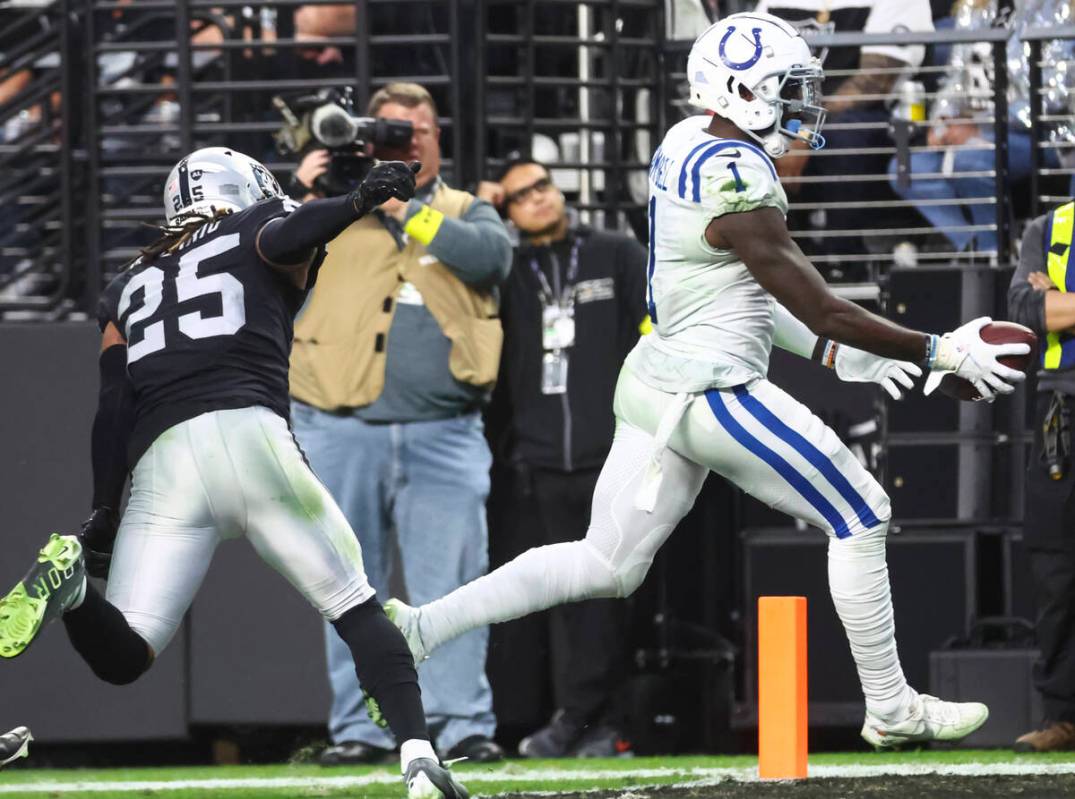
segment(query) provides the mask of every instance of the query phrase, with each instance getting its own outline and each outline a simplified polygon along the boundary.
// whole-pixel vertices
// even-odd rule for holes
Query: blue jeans
[[[889,166],[890,181],[894,191],[905,200],[969,200],[976,198],[987,200],[995,196],[994,177],[958,177],[959,173],[984,172],[994,169],[994,151],[990,149],[956,150],[950,178],[915,179],[915,175],[940,173],[946,151],[912,153],[910,157],[911,181],[907,187],[900,187],[896,181],[896,158],[892,159]],[[916,210],[936,228],[954,228],[971,225],[991,225],[996,223],[996,205],[991,202],[970,202],[941,205],[917,205]],[[1009,178],[1014,182],[1029,177],[1031,139],[1029,133],[1010,128],[1008,136],[1009,148]],[[976,249],[987,251],[996,249],[996,235],[994,231],[941,230],[956,251],[963,251],[973,241]],[[1047,166],[1056,166],[1055,150],[1043,149],[1042,156]],[[981,137],[993,143],[994,135],[991,126],[982,126]]]
[[[358,536],[369,581],[383,602],[387,596],[393,537],[398,544],[408,599],[413,604],[429,603],[488,571],[488,536],[485,505],[489,490],[491,458],[479,413],[441,420],[392,424],[369,424],[351,415],[331,414],[293,401],[292,422],[295,435],[315,471],[333,495]],[[424,704],[434,738],[443,752],[470,735],[492,736],[496,728],[491,691],[485,672],[488,628],[480,628],[445,644],[418,669]],[[327,663],[333,695],[329,729],[333,742],[358,741],[389,749],[395,744],[390,733],[377,727],[367,718],[350,650],[331,626],[326,624]]]

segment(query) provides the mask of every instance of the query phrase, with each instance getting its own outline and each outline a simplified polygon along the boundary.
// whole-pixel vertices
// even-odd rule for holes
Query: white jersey
[[[642,337],[626,361],[633,372],[650,385],[668,392],[695,392],[738,385],[766,376],[773,334],[774,299],[756,281],[734,251],[714,249],[705,240],[705,229],[715,217],[770,206],[787,213],[787,200],[771,160],[756,144],[718,138],[707,132],[709,116],[694,116],[671,127],[653,158],[649,175],[649,207],[648,304],[654,332]]]

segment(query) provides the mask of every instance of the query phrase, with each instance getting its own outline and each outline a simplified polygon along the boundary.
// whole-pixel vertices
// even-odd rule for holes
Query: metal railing
[[[1043,67],[1056,69],[1059,65],[1054,61],[1044,61],[1042,51],[1044,44],[1053,41],[1075,39],[1075,25],[1055,28],[1034,28],[1024,31],[1021,37],[1028,47],[1028,58],[1030,91],[1029,114],[1031,142],[1029,217],[1034,217],[1055,206],[1071,200],[1071,182],[1075,176],[1075,141],[1065,145],[1050,141],[1046,135],[1049,125],[1066,124],[1075,130],[1075,109],[1068,108],[1068,114],[1050,115],[1045,107],[1048,92]],[[1060,166],[1050,167],[1044,162],[1043,155],[1048,149],[1056,152]],[[1066,59],[1067,68],[1075,71],[1075,64]]]
[[[557,0],[483,0],[475,40],[481,42],[482,63],[476,73],[479,102],[474,141],[478,178],[495,177],[511,152],[555,162],[554,179],[586,221],[602,226],[622,228],[644,206],[649,159],[659,137],[662,103],[660,73],[664,9],[662,0],[595,0],[567,3]]]
[[[36,108],[49,119],[0,144],[0,208],[17,210],[0,247],[0,311],[18,308],[53,314],[76,308],[91,312],[104,280],[155,234],[141,225],[159,220],[162,179],[175,159],[196,146],[221,143],[250,152],[285,179],[296,164],[276,154],[269,136],[282,122],[269,103],[274,94],[311,92],[324,87],[354,87],[359,111],[372,91],[392,79],[413,79],[428,86],[440,106],[446,171],[460,187],[494,176],[513,150],[553,160],[556,179],[587,220],[599,226],[630,228],[643,240],[648,159],[664,130],[686,113],[684,63],[690,43],[664,41],[662,0],[354,0],[355,32],[311,41],[295,34],[294,10],[342,5],[324,1],[277,0],[253,6],[238,0],[59,0],[43,8],[27,9],[23,44],[0,59],[7,76],[29,65],[32,79],[0,108],[0,125]],[[834,148],[809,157],[847,166],[844,174],[790,176],[783,180],[791,199],[789,224],[802,246],[833,281],[877,285],[891,264],[906,263],[907,246],[918,264],[1008,263],[1012,253],[1013,221],[1062,200],[1073,167],[1048,165],[1045,153],[1075,149],[1049,140],[1047,132],[1058,120],[1044,112],[1042,47],[1056,38],[1075,38],[1075,28],[1023,32],[1031,54],[1031,147],[1030,203],[1023,202],[1007,171],[1006,30],[813,35],[812,45],[830,48],[885,44],[988,44],[995,80],[983,111],[968,120],[990,128],[992,140],[947,148],[886,138],[879,147]],[[969,149],[992,151],[988,169],[958,175],[988,181],[989,189],[973,196],[907,199],[892,193],[903,158]],[[919,212],[945,206],[988,208],[988,218],[938,229]],[[830,119],[829,132],[870,129],[884,136],[891,122],[886,113],[871,121]],[[992,235],[995,247],[958,250],[942,238],[944,233]],[[939,169],[929,173],[911,170],[911,182],[950,181],[958,174]],[[837,225],[840,215],[853,210],[868,212],[868,225]],[[858,99],[879,105],[897,100],[900,86]],[[947,71],[944,65],[925,65],[914,76],[928,83]],[[848,187],[864,188],[876,196],[847,198]],[[321,66],[307,56],[331,53],[335,62]],[[865,171],[860,165],[871,158],[888,167]],[[920,136],[929,123],[914,122],[907,129]]]
[[[875,34],[851,33],[810,35],[808,39],[815,51],[845,47],[985,43],[990,47],[994,71],[998,78],[991,88],[990,111],[961,121],[990,127],[995,142],[980,142],[958,147],[933,146],[919,141],[931,124],[927,121],[910,123],[911,139],[901,152],[891,113],[900,98],[901,81],[884,94],[857,94],[849,97],[878,110],[873,119],[842,121],[839,115],[830,116],[825,128],[826,133],[867,130],[888,133],[882,146],[844,147],[830,145],[808,158],[838,161],[843,170],[828,165],[820,174],[812,174],[809,164],[802,175],[781,178],[789,197],[789,225],[795,238],[830,280],[877,280],[890,265],[901,262],[900,244],[911,244],[918,263],[1004,263],[1010,258],[1010,203],[1007,169],[1007,93],[1005,48],[1011,32],[1003,29]],[[946,181],[958,177],[991,179],[991,191],[985,196],[932,199],[902,198],[893,191],[901,156],[938,152],[982,149],[994,152],[990,169],[971,173],[914,171],[909,176],[911,181]],[[964,224],[938,228],[915,211],[918,207],[991,205],[994,211],[988,224]],[[677,68],[670,73],[671,120],[697,112],[688,106],[681,87],[686,83],[685,55],[691,43],[676,43]],[[996,247],[959,251],[937,239],[939,234],[971,234],[981,232],[996,234]],[[868,210],[871,223],[852,227],[831,224],[832,211]],[[896,69],[911,79],[929,81],[947,73],[946,65],[925,65],[914,70]],[[827,71],[827,78],[846,78],[868,72],[861,70]],[[851,183],[864,188],[853,201],[840,196]],[[868,171],[861,168],[868,159],[876,165],[882,157],[888,164]],[[927,104],[937,98],[936,90],[924,93]],[[868,70],[873,74],[892,74],[892,68]]]
[[[87,30],[86,73],[94,77],[85,98],[88,135],[88,197],[100,199],[87,205],[87,271],[85,305],[91,306],[103,282],[151,236],[141,225],[160,219],[163,181],[171,165],[185,153],[200,146],[231,145],[264,162],[284,183],[297,164],[276,152],[271,136],[284,122],[271,103],[274,95],[312,94],[323,88],[354,89],[356,113],[363,114],[371,93],[395,80],[422,82],[438,103],[444,155],[443,168],[449,175],[462,167],[464,105],[460,63],[463,50],[458,2],[442,3],[431,0],[358,0],[350,4],[300,0],[277,0],[254,7],[237,0],[142,0],[134,6],[113,0],[85,0]],[[297,34],[294,13],[300,7],[337,9],[354,6],[354,34],[309,38]]]
[[[18,18],[8,17],[7,40],[16,43],[0,56],[0,312],[18,310],[49,319],[74,307],[67,299],[81,273],[83,261],[75,244],[80,220],[73,207],[73,195],[82,188],[77,171],[74,142],[76,114],[72,56],[78,37],[77,24],[68,12],[68,3],[60,0],[43,6],[23,8]]]

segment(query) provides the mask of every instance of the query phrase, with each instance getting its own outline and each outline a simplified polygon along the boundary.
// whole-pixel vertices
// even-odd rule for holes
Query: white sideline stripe
[[[343,789],[375,784],[395,784],[402,778],[384,771],[362,776],[246,778],[160,781],[88,781],[78,782],[44,781],[0,784],[0,794],[29,793],[81,793],[250,789]],[[624,770],[513,770],[460,773],[461,780],[467,784],[506,782],[561,782],[595,780],[678,778],[676,786],[758,781],[756,767],[740,768],[667,768]],[[810,778],[857,778],[934,775],[976,777],[996,776],[1075,775],[1075,762],[1065,763],[1037,763],[893,764],[837,766],[816,765],[810,767]],[[546,790],[540,794],[553,795]]]

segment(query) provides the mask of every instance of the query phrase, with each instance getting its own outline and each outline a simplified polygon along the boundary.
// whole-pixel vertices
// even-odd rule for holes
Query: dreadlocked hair
[[[211,213],[193,213],[184,216],[178,224],[153,225],[145,225],[160,230],[163,235],[155,241],[139,250],[139,254],[123,265],[119,271],[123,271],[133,266],[137,262],[150,263],[161,255],[175,251],[205,224],[221,218],[231,213],[230,209],[219,209],[213,208]]]

